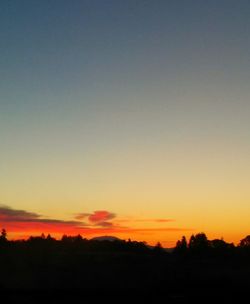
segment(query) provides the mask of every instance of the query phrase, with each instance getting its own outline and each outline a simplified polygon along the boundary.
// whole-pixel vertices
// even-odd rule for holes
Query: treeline
[[[20,295],[19,291],[25,292],[25,297],[31,293],[39,296],[47,291],[58,294],[63,298],[67,292],[79,293],[85,297],[107,293],[112,295],[117,291],[123,295],[129,295],[131,290],[136,292],[140,295],[147,295],[163,294],[169,298],[177,296],[185,299],[187,295],[192,297],[196,296],[200,299],[204,296],[221,293],[223,297],[233,290],[238,293],[243,289],[248,290],[250,286],[250,236],[244,237],[237,246],[220,239],[209,240],[204,233],[193,234],[188,241],[184,236],[177,243],[174,249],[170,251],[165,249],[158,243],[154,246],[149,246],[144,242],[140,242],[128,240],[88,240],[80,235],[74,236],[64,235],[59,241],[50,235],[32,236],[25,240],[8,240],[7,230],[3,229],[0,235],[0,293],[10,296],[16,294],[18,299]]]
[[[181,240],[178,240],[175,247],[173,252],[177,255],[187,255],[196,257],[200,255],[206,255],[235,254],[245,252],[245,253],[250,252],[250,235],[247,236],[240,241],[238,245],[236,245],[233,243],[227,243],[222,239],[218,239],[208,240],[208,239],[205,233],[199,233],[195,235],[192,235],[188,242],[184,235]]]
[[[71,251],[84,253],[85,252],[97,253],[114,252],[124,252],[145,253],[150,252],[149,248],[145,242],[140,242],[128,240],[128,241],[116,239],[118,240],[107,240],[88,240],[87,238],[83,238],[80,234],[75,236],[63,235],[60,240],[55,239],[49,233],[46,237],[43,233],[41,236],[31,236],[26,240],[8,240],[6,230],[3,228],[0,237],[0,251],[6,249],[15,250],[28,249],[36,251],[36,249],[44,250],[48,250],[51,252],[60,250],[60,252],[65,253],[70,253]],[[159,251],[161,247],[158,243],[155,247],[155,251]]]
[[[83,249],[81,250],[102,252],[109,251],[118,252],[122,251],[127,252],[143,253],[170,254],[178,256],[181,255],[192,255],[196,256],[198,255],[231,253],[244,252],[250,252],[250,235],[247,236],[240,241],[238,245],[232,243],[228,243],[222,239],[217,239],[209,240],[205,233],[192,234],[189,240],[184,236],[179,240],[177,242],[173,250],[165,250],[159,241],[155,246],[148,246],[146,242],[130,241],[116,239],[112,240],[107,239],[101,240],[88,240],[87,238],[83,238],[80,234],[75,236],[63,235],[60,240],[55,239],[49,233],[46,237],[44,233],[40,236],[31,236],[26,240],[13,240],[9,241],[7,237],[7,233],[5,229],[2,229],[0,236],[0,250],[4,248],[23,248],[28,247],[33,248],[37,248],[41,247],[54,249],[59,248],[70,249]]]

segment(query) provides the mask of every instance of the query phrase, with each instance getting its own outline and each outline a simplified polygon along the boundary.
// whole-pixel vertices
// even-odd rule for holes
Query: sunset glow
[[[65,235],[81,235],[86,238],[107,235],[147,242],[152,245],[159,241],[166,247],[172,247],[184,234],[188,238],[194,233],[205,232],[210,239],[223,237],[227,242],[237,243],[250,232],[250,193],[249,189],[250,173],[250,38],[250,3],[245,1],[190,1],[102,1],[25,1],[4,1],[0,6],[1,41],[0,122],[1,155],[0,172],[0,228],[6,228],[9,239],[27,238],[32,235],[50,234],[58,239]]]

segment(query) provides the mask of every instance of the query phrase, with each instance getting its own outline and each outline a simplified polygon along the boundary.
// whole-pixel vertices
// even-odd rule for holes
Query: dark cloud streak
[[[19,210],[13,209],[7,206],[0,206],[0,222],[29,222],[38,223],[59,224],[75,226],[82,226],[86,225],[86,224],[80,221],[69,221],[54,219],[47,219],[43,218],[40,214],[28,212],[24,210]]]

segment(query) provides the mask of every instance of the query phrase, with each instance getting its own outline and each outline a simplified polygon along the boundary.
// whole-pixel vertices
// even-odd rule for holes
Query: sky
[[[170,248],[183,235],[189,236],[194,233],[205,232],[209,238],[220,238],[237,243],[250,232],[250,194],[249,190],[250,174],[250,2],[244,0],[190,1],[108,0],[54,1],[42,0],[2,0],[0,6],[0,226],[6,228],[10,238],[21,238],[33,234],[50,233],[55,236],[79,233],[88,238],[100,235],[110,235],[153,243],[159,242]]]

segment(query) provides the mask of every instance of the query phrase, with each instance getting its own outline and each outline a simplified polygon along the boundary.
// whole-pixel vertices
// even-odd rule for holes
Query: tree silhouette
[[[0,238],[0,242],[3,243],[7,242],[7,231],[3,228],[1,232]]]
[[[188,246],[191,252],[198,254],[205,253],[208,251],[209,246],[209,242],[205,233],[199,233],[195,235],[190,236],[189,244]]]
[[[174,250],[175,253],[180,254],[184,254],[186,253],[188,248],[187,241],[185,236],[182,236],[182,239],[177,241],[176,246]]]
[[[233,246],[233,244],[230,244],[226,242],[222,239],[215,239],[210,241],[209,240],[209,244],[212,249],[219,250],[224,250],[230,248],[234,247]]]
[[[155,246],[154,247],[154,251],[156,254],[160,254],[164,252],[164,250],[160,242],[157,242]]]
[[[241,240],[239,246],[242,247],[246,247],[250,248],[250,235],[247,236],[243,239]]]

